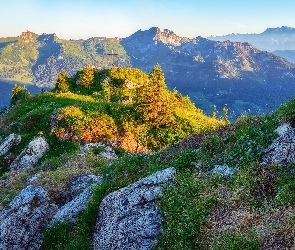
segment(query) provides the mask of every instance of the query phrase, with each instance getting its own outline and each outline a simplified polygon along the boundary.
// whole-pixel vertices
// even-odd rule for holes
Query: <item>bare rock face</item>
[[[49,146],[47,142],[44,137],[41,136],[36,138],[32,141],[29,144],[21,153],[12,163],[10,166],[11,169],[21,169],[32,166],[37,163],[40,158],[44,155],[49,148]]]
[[[45,190],[41,187],[35,187],[30,185],[21,191],[19,195],[14,198],[9,205],[0,212],[0,250],[34,250],[39,249],[42,243],[43,233],[49,221],[50,221],[57,210],[57,206],[49,203],[49,198]]]
[[[19,135],[14,134],[10,134],[7,138],[5,138],[3,143],[0,146],[0,156],[4,155],[14,146],[18,145],[21,141],[21,136]]]
[[[93,238],[93,249],[97,250],[114,249],[128,250],[133,249],[139,249],[143,250],[147,249],[151,249],[156,242],[158,234],[160,230],[162,217],[156,201],[157,196],[161,194],[164,186],[175,181],[175,168],[169,168],[162,171],[159,171],[150,176],[143,179],[129,186],[109,194],[104,199],[101,204],[97,222]]]
[[[295,161],[295,129],[285,124],[275,130],[280,136],[274,140],[272,144],[265,150],[265,154],[262,158],[262,165],[283,164],[287,164],[292,162]]]
[[[58,222],[62,222],[66,221],[72,223],[74,223],[77,219],[79,214],[82,210],[86,209],[88,200],[92,195],[92,191],[93,187],[103,181],[103,177],[92,175],[85,176],[80,176],[75,179],[72,184],[70,189],[73,199],[60,208],[55,215],[49,226],[51,226]]]

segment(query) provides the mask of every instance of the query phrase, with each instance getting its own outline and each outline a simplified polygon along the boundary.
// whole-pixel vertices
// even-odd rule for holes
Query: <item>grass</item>
[[[42,173],[34,184],[43,186],[56,204],[64,204],[63,195],[69,191],[69,184],[72,178],[79,175],[90,174],[105,176],[105,181],[94,188],[92,197],[88,203],[87,209],[81,213],[76,224],[72,225],[64,223],[58,224],[46,231],[42,249],[91,249],[91,240],[101,202],[106,195],[166,167],[176,167],[177,183],[166,188],[159,200],[163,218],[163,227],[156,245],[154,249],[266,249],[273,245],[281,249],[294,247],[295,227],[295,167],[294,163],[282,166],[259,166],[263,152],[277,136],[273,131],[279,125],[285,122],[293,122],[295,111],[295,100],[291,100],[271,115],[263,116],[241,116],[235,123],[207,133],[194,134],[178,143],[149,154],[131,154],[120,148],[114,149],[120,158],[110,163],[99,156],[101,148],[96,149],[84,156],[79,155],[79,147],[84,143],[80,141],[60,141],[51,130],[49,125],[52,113],[69,106],[77,108],[83,113],[104,112],[114,118],[118,125],[127,115],[137,119],[132,106],[112,103],[73,93],[56,94],[52,93],[44,93],[32,97],[25,103],[15,106],[0,122],[0,135],[4,137],[13,132],[20,133],[23,139],[21,143],[11,150],[10,154],[16,154],[25,147],[32,138],[41,134],[45,137],[50,145],[50,149],[38,165],[20,172],[9,172],[7,164],[0,169],[0,199],[2,206],[7,205],[15,195],[27,185],[30,177],[37,173]],[[238,170],[230,177],[210,176],[209,171],[217,164],[225,164]],[[4,156],[0,158],[1,164],[5,161]]]

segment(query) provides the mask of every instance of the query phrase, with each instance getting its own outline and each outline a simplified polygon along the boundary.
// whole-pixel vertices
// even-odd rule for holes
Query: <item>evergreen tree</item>
[[[55,90],[62,92],[66,92],[70,90],[70,85],[68,80],[66,76],[67,74],[67,73],[65,70],[60,73],[59,73],[55,87]]]
[[[18,102],[21,101],[25,101],[29,99],[30,95],[30,93],[24,85],[23,87],[17,84],[15,84],[11,93],[11,98],[10,105],[14,105]]]
[[[162,70],[158,64],[153,69],[153,70],[149,75],[149,81],[140,88],[138,90],[136,104],[136,110],[144,114],[144,119],[149,122],[155,126],[161,126],[166,125],[172,122],[173,116],[173,106],[169,99],[169,92],[165,83],[165,79]]]
[[[86,87],[88,87],[93,83],[94,77],[94,68],[92,68],[92,67],[88,65],[82,72],[82,74],[80,76],[80,81],[81,79],[80,86]]]

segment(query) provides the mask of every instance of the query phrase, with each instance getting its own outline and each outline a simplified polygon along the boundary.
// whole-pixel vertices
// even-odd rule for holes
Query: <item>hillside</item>
[[[166,82],[170,91],[176,87],[183,95],[189,95],[192,101],[207,114],[212,114],[215,104],[217,108],[218,115],[222,114],[223,107],[227,104],[231,118],[235,118],[244,112],[257,113],[265,113],[271,111],[281,103],[291,97],[294,92],[294,65],[281,58],[269,53],[261,51],[249,44],[236,42],[216,42],[200,37],[191,39],[179,36],[172,31],[154,28],[144,31],[138,31],[134,34],[126,38],[108,38],[98,37],[85,40],[68,40],[60,39],[54,34],[48,34],[38,35],[28,31],[22,33],[19,37],[9,38],[0,38],[0,77],[7,80],[13,80],[26,83],[32,83],[40,87],[48,86],[52,88],[56,81],[58,73],[65,70],[68,76],[72,76],[79,70],[87,66],[93,66],[99,69],[109,68],[112,63],[111,53],[119,54],[115,58],[115,65],[121,67],[136,67],[148,73],[154,65],[159,64],[166,76]],[[9,93],[0,92],[1,96],[7,96]]]
[[[295,212],[294,165],[295,159],[294,130],[295,99],[285,103],[271,115],[261,116],[242,116],[233,124],[229,125],[225,117],[221,120],[206,116],[187,99],[175,91],[171,92],[166,88],[164,76],[159,66],[155,66],[149,75],[140,70],[128,68],[124,69],[96,70],[89,66],[70,78],[62,71],[53,91],[27,96],[23,87],[14,92],[13,106],[0,115],[0,248],[39,249],[105,249],[113,247],[119,249],[211,249],[246,249],[291,249],[295,247],[294,216]],[[159,90],[150,92],[154,86]]]
[[[180,37],[171,31],[152,27],[149,31],[138,31],[129,37],[122,40],[122,44],[130,57],[132,65],[145,70],[152,64],[156,62],[160,64],[166,75],[167,83],[170,88],[176,87],[181,93],[189,95],[193,102],[207,113],[211,113],[215,104],[220,111],[226,103],[234,117],[244,112],[259,113],[263,113],[268,112],[293,95],[295,88],[294,82],[295,66],[282,58],[266,52],[260,51],[248,43],[233,42],[227,41],[221,42],[213,41],[200,37],[193,39]]]

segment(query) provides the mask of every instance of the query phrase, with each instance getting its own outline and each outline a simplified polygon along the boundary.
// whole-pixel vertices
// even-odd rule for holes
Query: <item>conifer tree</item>
[[[67,72],[65,70],[60,73],[59,73],[55,87],[55,90],[62,92],[66,92],[69,91],[70,87],[69,81],[68,80],[66,76],[67,74]]]
[[[155,126],[161,126],[169,124],[172,120],[173,113],[173,109],[171,104],[169,100],[169,92],[165,83],[165,79],[162,70],[158,64],[153,69],[153,70],[149,75],[149,81],[142,86],[138,91],[136,103],[136,110],[144,114],[144,119],[149,122],[150,122]]]
[[[88,65],[83,71],[81,75],[80,76],[80,81],[81,79],[80,86],[86,87],[88,87],[93,83],[94,77],[94,68],[92,68],[92,67]]]

